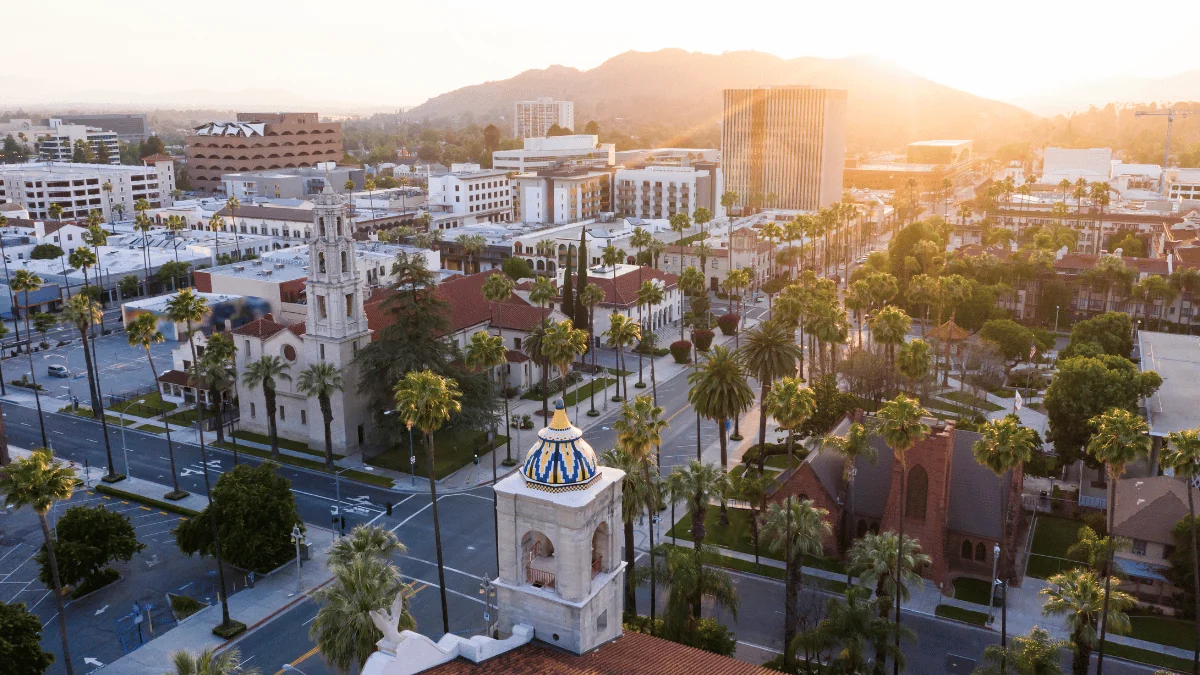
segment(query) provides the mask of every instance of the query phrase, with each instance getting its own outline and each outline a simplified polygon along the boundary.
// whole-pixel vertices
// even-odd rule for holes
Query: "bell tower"
[[[363,307],[365,289],[358,271],[351,224],[347,211],[345,197],[334,193],[327,180],[324,189],[314,200],[312,232],[308,242],[309,264],[306,287],[307,299],[307,318],[304,338],[307,363],[327,362],[342,370],[343,389],[331,398],[334,416],[332,428],[334,450],[346,454],[359,450],[366,442],[371,417],[357,395],[358,375],[354,359],[360,349],[370,343],[370,332]],[[308,413],[310,438],[320,447],[324,443],[322,418],[318,403],[310,400]]]
[[[622,483],[624,471],[599,465],[591,446],[582,439],[582,431],[569,422],[562,399],[555,402],[555,415],[526,456],[522,469],[496,484],[499,531],[500,570],[496,581],[500,631],[508,634],[516,624],[530,625],[541,641],[581,655],[621,635],[625,563],[620,553],[622,525]]]

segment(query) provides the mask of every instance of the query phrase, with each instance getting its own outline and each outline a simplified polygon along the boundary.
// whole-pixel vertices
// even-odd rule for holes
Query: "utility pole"
[[[1165,196],[1165,173],[1167,169],[1169,159],[1171,136],[1173,123],[1177,116],[1181,118],[1185,118],[1197,112],[1190,110],[1177,110],[1174,108],[1167,108],[1163,109],[1150,111],[1135,111],[1135,117],[1150,116],[1166,116],[1167,120],[1167,124],[1163,162],[1160,173],[1158,192]]]

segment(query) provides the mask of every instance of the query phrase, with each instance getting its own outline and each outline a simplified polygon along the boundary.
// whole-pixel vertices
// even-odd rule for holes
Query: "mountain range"
[[[476,121],[499,122],[511,118],[514,101],[548,96],[574,101],[576,126],[581,128],[588,119],[634,118],[642,123],[697,129],[718,124],[721,113],[722,89],[771,85],[807,85],[848,90],[847,134],[849,152],[894,148],[916,140],[966,138],[988,145],[990,140],[999,143],[1008,133],[1029,128],[1039,120],[1034,114],[1011,104],[987,99],[937,83],[885,61],[863,56],[834,59],[807,57],[787,59],[756,51],[727,52],[717,55],[673,49],[650,52],[624,52],[587,71],[560,66],[525,71],[512,78],[464,87],[435,97],[406,112],[409,119],[459,119],[468,114]]]
[[[1042,115],[1054,115],[1087,110],[1090,106],[1103,107],[1109,103],[1122,104],[1138,104],[1190,101],[1200,101],[1200,69],[1162,77],[1116,76],[1060,87],[1047,91],[1011,99],[1010,102]]]

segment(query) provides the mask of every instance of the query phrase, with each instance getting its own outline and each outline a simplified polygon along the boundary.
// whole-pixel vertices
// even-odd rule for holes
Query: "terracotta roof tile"
[[[165,372],[158,376],[157,381],[187,387],[193,386],[191,381],[187,374],[183,371],[174,369]]]
[[[1121,257],[1127,267],[1134,268],[1142,274],[1168,275],[1168,262],[1164,259],[1160,259],[1129,257]],[[1093,254],[1068,253],[1055,263],[1055,268],[1061,270],[1086,270],[1095,267],[1099,257]]]
[[[236,214],[236,218],[272,220],[313,223],[313,215],[311,211],[303,209],[252,205],[244,205],[237,208],[235,214],[230,212],[229,208],[223,208],[215,214],[227,219],[233,218]]]
[[[261,339],[267,339],[287,329],[287,326],[275,322],[270,314],[267,316],[243,325],[233,330],[233,334]]]
[[[643,281],[658,279],[662,281],[667,290],[676,287],[678,276],[643,265],[641,272],[635,271],[624,274],[613,279],[609,278],[589,277],[588,281],[595,284],[605,292],[605,299],[601,306],[629,308],[637,305],[637,292]]]
[[[627,633],[617,639],[581,656],[558,650],[537,642],[528,644],[478,664],[459,659],[425,671],[427,675],[486,675],[502,673],[508,675],[637,675],[643,673],[657,675],[767,675],[774,672],[758,666],[640,633]]]
[[[151,155],[141,159],[146,164],[163,161],[176,161],[176,158],[159,153]]]
[[[287,330],[298,336],[303,336],[307,331],[307,327],[305,321],[300,323],[294,324],[287,326]]]
[[[482,288],[490,275],[503,273],[498,270],[490,270],[467,276],[457,276],[442,282],[436,289],[436,296],[448,305],[449,311],[447,333],[454,333],[481,324],[498,325],[492,322],[492,306],[483,297]],[[542,311],[513,294],[503,305],[499,318],[505,328],[516,330],[530,330],[542,317]],[[370,328],[377,332],[387,326],[390,320],[382,301],[398,292],[392,289],[379,289],[367,300],[364,306]]]

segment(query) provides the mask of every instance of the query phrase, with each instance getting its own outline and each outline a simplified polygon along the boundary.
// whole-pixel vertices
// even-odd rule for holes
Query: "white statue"
[[[373,610],[369,613],[374,625],[384,634],[380,646],[384,651],[394,653],[397,646],[404,640],[400,626],[405,614],[405,592],[402,588],[397,594],[389,610]]]

